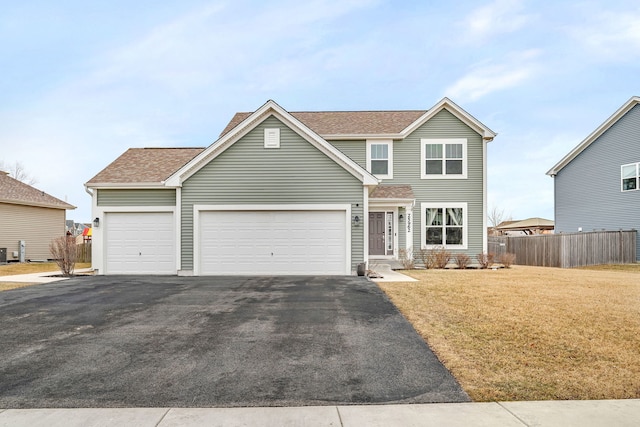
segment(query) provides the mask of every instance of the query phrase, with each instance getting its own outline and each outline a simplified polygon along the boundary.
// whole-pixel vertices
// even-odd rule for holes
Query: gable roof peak
[[[616,123],[633,108],[640,103],[640,96],[633,96],[626,102],[607,119],[603,123],[576,146],[555,165],[550,170],[545,173],[553,178],[556,175],[569,163],[603,134]]]

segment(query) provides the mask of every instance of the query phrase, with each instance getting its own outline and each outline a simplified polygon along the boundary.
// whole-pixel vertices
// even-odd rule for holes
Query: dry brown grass
[[[510,269],[492,270],[448,270],[408,271],[404,273],[421,280],[413,283],[380,283],[382,288],[425,339],[474,401],[517,400],[640,398],[640,270],[586,270],[515,266]]]
[[[3,291],[20,288],[30,286],[35,284],[33,283],[13,282],[1,282],[0,280],[0,292]]]
[[[47,272],[60,272],[59,268],[56,263],[52,262],[46,263],[12,263],[5,265],[0,265],[0,292],[12,289],[20,288],[37,284],[38,283],[30,283],[18,282],[4,281],[2,276],[8,276],[21,274],[25,274]],[[90,268],[92,264],[88,263],[76,263],[75,269]]]
[[[60,270],[55,262],[48,262],[44,263],[11,263],[4,265],[0,265],[0,276],[36,273],[47,272],[59,272]],[[75,269],[90,268],[92,264],[88,263],[76,263]]]

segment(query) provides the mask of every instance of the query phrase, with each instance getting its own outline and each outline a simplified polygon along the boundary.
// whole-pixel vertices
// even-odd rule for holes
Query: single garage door
[[[106,274],[176,274],[175,259],[175,238],[173,214],[169,212],[139,212],[134,213],[107,213],[105,217],[105,228]]]
[[[199,218],[199,273],[204,275],[255,274],[282,275],[305,274],[330,274],[341,275],[348,274],[347,265],[347,228],[345,211],[322,211],[306,210],[304,211],[201,211]]]

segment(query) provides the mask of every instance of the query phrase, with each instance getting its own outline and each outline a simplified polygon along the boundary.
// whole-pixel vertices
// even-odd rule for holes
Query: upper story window
[[[389,179],[393,178],[393,140],[367,140],[367,170],[378,178],[385,179]]]
[[[621,165],[621,187],[622,191],[628,191],[635,190],[639,189],[640,181],[640,163],[632,163],[634,164]]]
[[[421,139],[421,179],[462,179],[467,178],[467,139]]]

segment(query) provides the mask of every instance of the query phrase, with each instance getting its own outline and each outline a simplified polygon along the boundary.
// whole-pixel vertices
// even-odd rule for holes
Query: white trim
[[[463,250],[468,249],[468,230],[469,226],[468,219],[468,202],[440,202],[438,203],[421,203],[420,221],[421,227],[420,233],[421,237],[420,247],[423,249],[432,249],[438,247],[444,247],[447,249],[459,249]],[[425,210],[428,208],[440,208],[444,209],[449,208],[463,208],[463,245],[446,245],[443,241],[443,245],[425,245],[426,235],[426,219]],[[446,221],[446,212],[443,212],[443,221]],[[446,228],[445,224],[442,228]]]
[[[88,183],[84,185],[88,188],[97,189],[166,189],[168,186],[161,182],[154,183],[144,182],[139,183],[134,182],[130,183]]]
[[[369,246],[369,187],[365,186],[363,188],[363,216],[362,220],[363,226],[363,234],[362,238],[363,244],[363,261],[365,264],[365,271],[369,268],[368,262],[369,254],[368,250]]]
[[[491,141],[497,134],[448,98],[446,96],[430,109],[426,113],[411,124],[400,133],[405,136],[411,133],[421,126],[426,122],[432,118],[443,109],[447,109],[451,113],[478,133],[487,141]]]
[[[583,151],[597,139],[606,131],[610,128],[628,112],[638,104],[640,103],[640,97],[636,96],[632,97],[594,131],[575,147],[555,165],[550,170],[545,173],[552,177],[554,176]]]
[[[413,223],[414,219],[413,214],[413,204],[404,206],[405,212],[404,216],[406,237],[405,240],[405,249],[413,255],[418,255],[413,253],[413,227],[414,227]]]
[[[374,174],[375,177],[379,179],[393,179],[393,140],[389,139],[368,139],[366,142],[366,166],[369,173],[373,174],[371,166],[371,145],[387,145],[388,155],[387,159],[388,167],[388,174]]]
[[[208,211],[344,211],[346,220],[345,235],[346,254],[345,265],[345,275],[351,275],[351,250],[352,246],[351,241],[352,236],[351,233],[351,204],[257,204],[239,205],[235,204],[233,205],[193,205],[193,274],[197,276],[201,275],[200,266],[200,248],[199,227],[200,213]]]
[[[94,207],[92,207],[92,219],[98,217],[100,220],[100,227],[93,227],[92,236],[93,243],[92,248],[92,267],[97,275],[101,275],[108,274],[105,261],[106,251],[106,241],[104,231],[106,224],[105,218],[107,213],[171,213],[174,218],[174,225],[177,208],[174,206],[97,206],[97,191],[94,194]],[[174,241],[174,251],[178,251],[179,246],[179,241]],[[176,264],[176,275],[178,270],[178,264]]]
[[[621,164],[620,171],[620,186],[621,192],[625,192],[623,193],[629,192],[636,191],[640,190],[640,162],[632,162],[634,163],[630,163],[622,165]],[[635,170],[636,188],[627,190],[624,189],[623,184],[623,180],[625,179],[623,176],[623,168],[630,166],[635,166]]]
[[[365,185],[377,185],[380,181],[355,162],[294,117],[275,102],[270,100],[244,120],[231,131],[223,136],[186,164],[165,181],[166,185],[172,187],[181,186],[183,181],[187,179],[205,165],[211,161],[265,120],[271,116],[275,117],[307,141],[345,169]]]
[[[176,238],[175,242],[176,252],[176,267],[177,273],[181,271],[182,248],[181,233],[182,218],[181,211],[182,201],[181,186],[176,189],[176,207],[174,215],[175,221],[175,226]]]
[[[421,173],[421,179],[467,179],[467,156],[468,158],[467,142],[467,138],[437,138],[433,139],[427,138],[422,138],[420,141],[420,159],[421,165],[420,169]],[[463,152],[462,163],[462,174],[446,174],[446,144],[461,144]],[[426,157],[425,147],[427,144],[436,145],[442,145],[442,167],[443,169],[442,174],[437,175],[426,173]]]
[[[483,219],[482,224],[483,253],[488,253],[488,249],[487,214],[488,205],[487,196],[487,144],[484,140],[482,145],[483,167],[482,179],[483,185],[483,193],[482,216]]]

